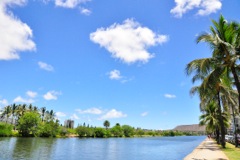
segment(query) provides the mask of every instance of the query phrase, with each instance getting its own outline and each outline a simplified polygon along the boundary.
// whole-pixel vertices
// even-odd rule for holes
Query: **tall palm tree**
[[[210,58],[198,59],[191,62],[187,65],[186,70],[188,75],[195,73],[192,79],[193,82],[200,80],[202,81],[200,98],[201,100],[203,94],[210,93],[214,99],[217,99],[218,103],[218,109],[222,139],[222,146],[225,147],[225,132],[223,119],[221,115],[222,114],[222,110],[226,109],[223,105],[223,96],[225,92],[229,89],[229,86],[223,87],[222,80],[230,80],[233,76],[235,86],[240,94],[240,84],[238,74],[240,67],[238,66],[240,53],[240,25],[234,22],[228,23],[221,15],[218,22],[212,20],[213,26],[210,27],[210,33],[205,33],[200,35],[197,39],[197,43],[201,42],[205,42],[209,44],[212,49],[212,55]],[[238,94],[238,107],[240,112],[240,95]],[[193,91],[198,90],[196,87]],[[203,103],[202,99],[201,102]]]
[[[9,120],[10,115],[11,117],[12,112],[12,108],[9,104],[8,106],[4,107],[3,111],[1,115],[1,118],[5,118],[5,122],[6,124]]]
[[[212,57],[213,57],[215,61],[216,67],[223,68],[227,68],[230,72],[228,73],[231,73],[234,79],[234,84],[236,87],[239,94],[240,92],[240,80],[238,75],[239,73],[240,65],[239,67],[240,49],[240,24],[235,22],[232,22],[228,23],[222,15],[221,15],[218,21],[219,22],[212,20],[213,26],[210,27],[210,33],[205,33],[200,35],[197,39],[197,43],[201,42],[205,42],[209,44],[212,50]],[[238,96],[238,102],[240,102],[240,93]],[[240,103],[238,103],[238,109],[240,112]]]
[[[203,114],[199,117],[200,123],[200,125],[206,125],[206,130],[210,132],[214,132],[215,131],[217,136],[216,137],[217,142],[219,143],[219,128],[220,128],[219,124],[218,106],[216,102],[215,101],[211,101],[204,109]],[[222,117],[225,127],[228,127],[229,125],[228,116],[227,112],[223,112],[222,115]]]
[[[110,122],[107,120],[105,120],[103,124],[106,129],[108,129],[110,126]]]
[[[202,110],[204,109],[205,104],[209,104],[212,100],[218,102],[218,112],[221,135],[221,144],[224,148],[225,146],[225,128],[222,115],[223,107],[221,102],[221,98],[224,94],[221,93],[226,91],[225,83],[229,82],[228,72],[225,68],[217,67],[216,61],[214,61],[214,58],[206,58],[204,59],[198,59],[193,61],[188,64],[187,63],[186,71],[187,75],[189,75],[193,73],[195,73],[195,74],[192,79],[193,83],[198,80],[202,81],[201,85],[196,87],[193,87],[190,92],[192,94],[198,93],[201,101],[200,105]]]
[[[46,113],[46,107],[42,107],[41,110],[42,122],[44,121],[45,111]]]
[[[14,129],[15,131],[16,122],[15,118],[15,114],[17,110],[17,105],[14,103],[12,106],[12,125],[14,122]]]
[[[33,109],[32,103],[31,105],[30,103],[28,107],[29,111],[32,111]]]
[[[49,115],[50,120],[54,120],[55,114],[53,110],[50,110]]]

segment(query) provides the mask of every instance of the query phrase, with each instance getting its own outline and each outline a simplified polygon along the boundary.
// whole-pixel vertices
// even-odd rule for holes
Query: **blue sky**
[[[0,107],[15,103],[31,103],[39,107],[45,107],[49,110],[53,109],[61,122],[69,118],[80,124],[84,123],[96,126],[102,126],[104,120],[109,120],[112,126],[118,123],[149,129],[171,129],[180,124],[198,124],[199,110],[199,97],[190,97],[189,91],[192,86],[191,77],[187,77],[184,71],[186,64],[197,58],[210,56],[210,48],[205,44],[196,44],[196,36],[203,32],[208,31],[212,19],[217,20],[221,13],[229,21],[240,21],[239,12],[240,4],[239,0],[130,0],[19,0],[0,0],[0,7]]]

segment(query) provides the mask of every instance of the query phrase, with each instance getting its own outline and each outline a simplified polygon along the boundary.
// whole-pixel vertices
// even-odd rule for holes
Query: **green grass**
[[[229,159],[230,160],[239,160],[240,158],[240,148],[235,148],[235,146],[229,143],[226,143],[226,147],[224,150],[222,147],[222,150],[226,155]]]

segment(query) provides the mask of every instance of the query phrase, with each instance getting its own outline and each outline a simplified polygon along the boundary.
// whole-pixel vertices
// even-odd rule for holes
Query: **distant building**
[[[189,132],[203,134],[205,134],[206,130],[206,126],[202,126],[198,124],[195,124],[191,125],[180,125],[176,127],[173,129],[174,131]]]
[[[64,121],[64,126],[67,128],[74,128],[74,120],[71,120],[69,119]]]

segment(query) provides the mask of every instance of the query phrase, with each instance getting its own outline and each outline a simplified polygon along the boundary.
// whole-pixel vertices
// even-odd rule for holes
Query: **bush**
[[[87,133],[87,128],[84,126],[79,126],[75,129],[76,131],[76,132],[79,136],[80,137],[85,137]]]
[[[31,136],[35,136],[37,134],[38,130],[38,126],[41,120],[40,117],[39,113],[33,112],[28,112],[26,113],[22,116],[21,117],[18,122],[19,122],[17,127],[19,131],[20,134],[25,137]]]
[[[5,137],[13,135],[12,134],[12,132],[13,126],[9,124],[4,123],[0,123],[0,137]]]
[[[113,134],[114,137],[122,137],[123,135],[123,131],[120,125],[118,125],[114,126],[113,129],[112,127],[110,132]]]
[[[94,132],[95,136],[99,138],[102,138],[106,136],[106,131],[105,133],[106,130],[102,128],[99,127],[95,129]]]
[[[124,137],[132,137],[134,134],[134,128],[128,125],[123,125],[122,127],[124,135],[126,136]]]
[[[61,126],[60,128],[59,126],[59,132],[60,136],[67,136],[65,135],[69,133],[68,132],[67,128]]]
[[[59,129],[58,123],[53,122],[55,121],[51,121],[49,122],[41,123],[39,127],[38,135],[41,137],[56,137],[57,133],[58,133],[58,129]]]

